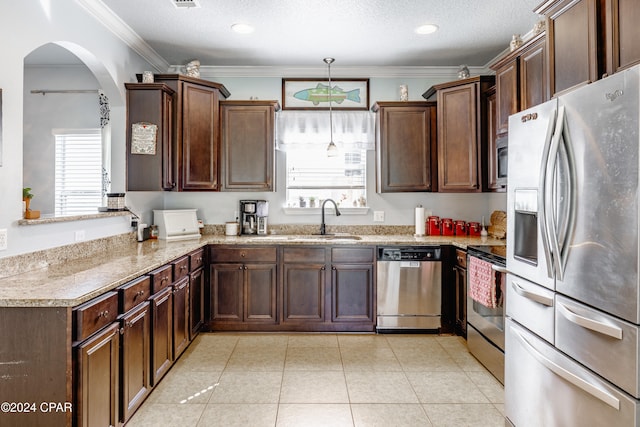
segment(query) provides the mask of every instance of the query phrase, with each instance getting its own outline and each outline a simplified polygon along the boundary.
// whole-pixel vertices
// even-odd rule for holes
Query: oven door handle
[[[520,284],[515,281],[512,281],[512,287],[517,294],[523,297],[548,307],[553,307],[554,303],[554,299],[525,289]]]
[[[491,264],[492,270],[493,270],[499,273],[507,274],[508,272],[508,271],[505,267],[499,266],[501,265]]]

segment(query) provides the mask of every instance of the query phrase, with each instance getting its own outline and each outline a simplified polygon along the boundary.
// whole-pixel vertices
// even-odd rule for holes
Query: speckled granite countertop
[[[151,240],[141,243],[131,242],[115,246],[103,253],[87,258],[73,259],[54,264],[42,265],[29,271],[13,275],[0,279],[0,307],[73,307],[100,295],[190,252],[209,244],[254,245],[267,244],[308,245],[452,245],[464,249],[469,245],[505,245],[504,240],[463,237],[432,236],[416,237],[409,235],[361,235],[357,241],[343,236],[324,239],[318,236],[298,235],[243,236],[231,237],[217,235],[206,235],[197,240],[170,242],[159,240]]]

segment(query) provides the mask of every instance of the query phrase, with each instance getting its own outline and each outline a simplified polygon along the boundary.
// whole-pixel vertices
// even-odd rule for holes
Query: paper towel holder
[[[426,226],[425,219],[425,210],[420,203],[415,209],[415,232],[414,237],[425,237],[425,230]]]

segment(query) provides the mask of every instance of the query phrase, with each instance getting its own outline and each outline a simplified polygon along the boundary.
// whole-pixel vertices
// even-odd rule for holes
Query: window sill
[[[287,215],[312,215],[317,216],[321,214],[321,207],[313,208],[303,208],[287,207],[283,207],[283,212]],[[342,215],[367,215],[369,211],[368,207],[354,207],[346,208],[340,207],[339,209]],[[326,207],[326,212],[331,214],[335,214],[335,209],[332,207]]]

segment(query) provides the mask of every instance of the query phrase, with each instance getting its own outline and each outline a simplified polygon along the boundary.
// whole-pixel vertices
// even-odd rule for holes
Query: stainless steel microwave
[[[508,168],[507,170],[508,158],[508,140],[507,136],[502,136],[497,138],[495,147],[496,151],[496,169],[497,179],[496,183],[501,186],[506,186],[507,182]]]

